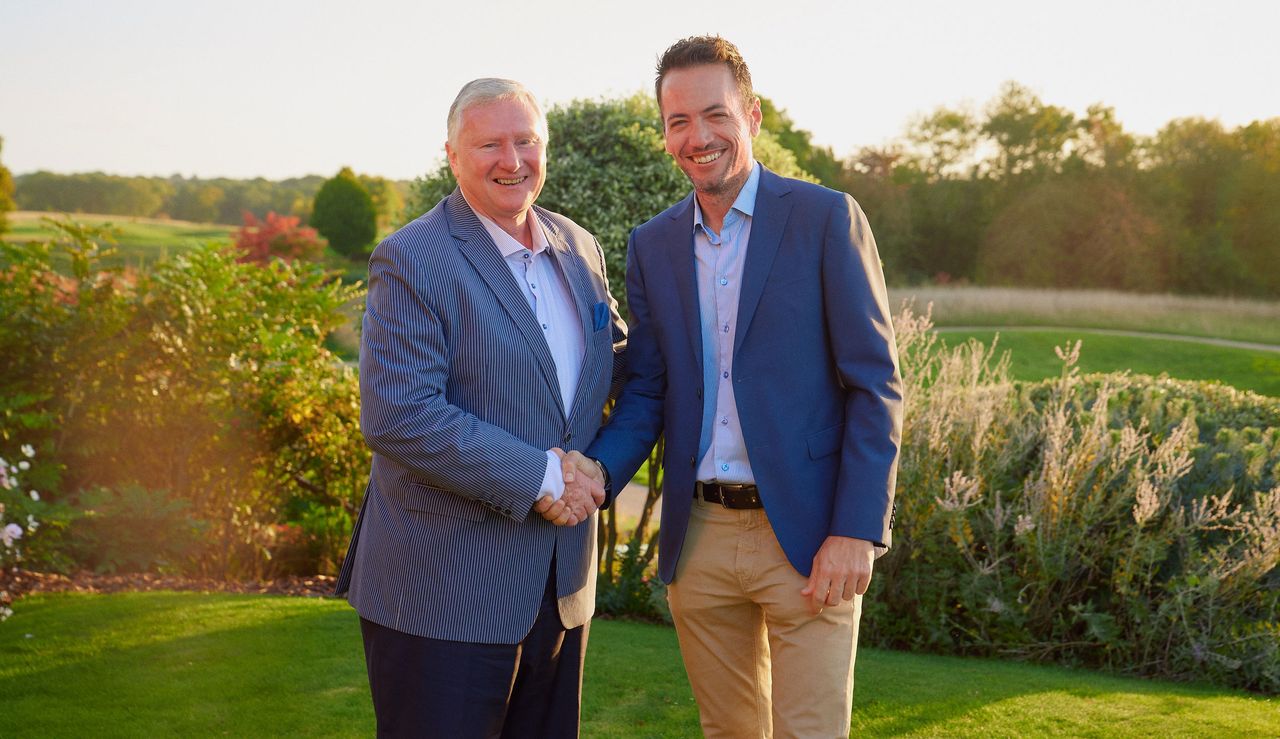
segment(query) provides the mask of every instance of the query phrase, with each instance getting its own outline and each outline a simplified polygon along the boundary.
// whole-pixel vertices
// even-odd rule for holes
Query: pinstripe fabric
[[[372,254],[360,358],[363,435],[374,453],[370,481],[337,586],[364,618],[390,628],[429,638],[489,643],[517,643],[531,628],[554,554],[560,615],[567,629],[584,623],[593,613],[596,570],[595,517],[573,528],[556,528],[531,511],[545,470],[547,448],[583,449],[595,435],[615,372],[614,354],[625,343],[625,327],[608,292],[602,255],[594,237],[566,218],[534,207],[551,243],[551,252],[568,280],[585,334],[585,356],[571,415],[566,418],[552,359],[541,330],[503,258],[458,190],[429,212],[385,239]],[[607,303],[609,320],[596,320],[598,303]]]

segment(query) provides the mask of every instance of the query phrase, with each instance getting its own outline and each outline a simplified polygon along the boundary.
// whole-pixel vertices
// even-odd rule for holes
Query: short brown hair
[[[738,48],[727,40],[717,35],[706,35],[685,38],[670,46],[660,58],[656,69],[655,92],[660,109],[662,83],[668,71],[710,64],[725,64],[732,73],[744,106],[749,106],[754,97],[750,72]]]

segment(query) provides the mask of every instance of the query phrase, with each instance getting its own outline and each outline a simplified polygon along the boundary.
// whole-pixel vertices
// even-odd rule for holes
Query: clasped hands
[[[553,452],[561,459],[565,488],[559,501],[544,495],[535,502],[534,511],[557,526],[573,526],[588,519],[591,513],[599,508],[605,501],[604,475],[597,464],[577,451],[565,452],[559,448],[552,448]]]

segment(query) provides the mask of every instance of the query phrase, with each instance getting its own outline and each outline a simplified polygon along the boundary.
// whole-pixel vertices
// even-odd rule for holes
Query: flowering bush
[[[22,560],[22,537],[36,533],[40,522],[32,508],[41,501],[39,492],[33,489],[25,490],[22,481],[23,474],[31,468],[31,460],[36,455],[31,445],[21,445],[21,458],[13,462],[0,457],[0,571],[9,567]],[[12,615],[11,601],[8,592],[0,591],[0,622]]]
[[[241,251],[240,261],[265,264],[274,258],[313,260],[323,252],[324,242],[315,229],[301,226],[299,216],[283,216],[272,211],[267,213],[265,220],[259,221],[252,213],[244,212],[244,225],[234,234],[234,242]]]
[[[1280,692],[1280,414],[1280,401],[1213,385],[1117,374],[1081,377],[1075,369],[1080,346],[1060,348],[1065,370],[1058,379],[1031,384],[1009,381],[1006,362],[977,342],[947,348],[931,330],[929,319],[906,310],[896,323],[907,400],[894,548],[878,563],[862,629],[873,643],[901,648],[998,655],[1100,666],[1143,674],[1209,679],[1252,689]]]

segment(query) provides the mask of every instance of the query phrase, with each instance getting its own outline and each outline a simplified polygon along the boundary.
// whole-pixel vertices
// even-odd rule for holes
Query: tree
[[[309,224],[321,233],[338,253],[351,258],[359,258],[377,235],[377,213],[369,193],[349,167],[344,167],[338,174],[324,183],[316,195]]]
[[[359,179],[371,197],[377,216],[377,224],[379,231],[385,232],[391,229],[401,216],[401,212],[404,207],[404,198],[396,183],[383,177],[366,175],[359,175]]]
[[[1007,183],[1012,177],[1023,173],[1056,171],[1064,158],[1067,144],[1074,138],[1077,128],[1073,114],[1060,107],[1046,104],[1030,89],[1015,82],[1008,82],[1001,89],[999,96],[990,104],[983,132],[993,140],[999,149],[992,169]]]
[[[15,185],[10,171],[0,160],[0,234],[4,233],[8,226],[7,213],[15,209],[15,203],[14,199]],[[0,138],[0,153],[3,148],[3,138]]]
[[[760,96],[762,119],[761,129],[772,134],[780,145],[794,154],[796,162],[800,168],[810,173],[821,183],[829,187],[837,187],[844,166],[834,155],[829,147],[821,147],[813,145],[811,132],[804,129],[797,128],[785,109],[779,109],[768,97]]]

